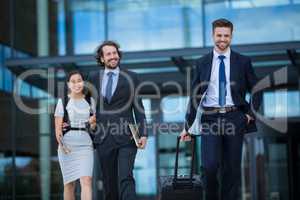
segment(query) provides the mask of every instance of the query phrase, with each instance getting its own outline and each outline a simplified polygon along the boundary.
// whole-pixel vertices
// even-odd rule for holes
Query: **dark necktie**
[[[224,107],[226,102],[226,81],[225,66],[224,62],[225,56],[223,55],[219,55],[218,58],[220,59],[219,72],[219,105],[222,107]]]
[[[112,93],[113,76],[114,74],[113,72],[109,72],[107,73],[108,79],[106,87],[106,91],[105,96],[109,103],[111,101]]]

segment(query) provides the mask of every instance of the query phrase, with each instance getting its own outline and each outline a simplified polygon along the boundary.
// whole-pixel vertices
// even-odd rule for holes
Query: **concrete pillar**
[[[51,174],[50,159],[51,154],[50,147],[50,118],[49,113],[42,113],[39,117],[39,147],[40,165],[41,199],[44,200],[50,200],[50,172]],[[37,0],[37,32],[38,56],[49,56],[49,27],[48,0]],[[39,101],[39,108],[48,107],[48,99],[43,99]]]

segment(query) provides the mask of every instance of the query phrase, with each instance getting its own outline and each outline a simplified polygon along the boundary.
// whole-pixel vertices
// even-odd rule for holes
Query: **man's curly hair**
[[[105,41],[99,45],[96,49],[95,58],[97,62],[100,66],[105,66],[103,62],[101,61],[101,57],[103,57],[103,47],[106,46],[111,46],[115,47],[117,51],[120,58],[121,60],[122,56],[122,52],[120,50],[120,45],[117,43],[113,41],[107,40],[109,41]]]

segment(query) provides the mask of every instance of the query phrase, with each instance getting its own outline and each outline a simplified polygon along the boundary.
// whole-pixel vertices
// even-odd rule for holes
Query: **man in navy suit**
[[[231,50],[230,46],[232,38],[233,24],[229,21],[225,19],[218,19],[212,23],[214,47],[213,51],[197,60],[195,76],[192,84],[192,88],[185,123],[185,128],[181,134],[181,139],[184,141],[190,140],[190,134],[188,131],[195,119],[198,107],[200,103],[203,111],[201,118],[201,155],[205,178],[204,180],[206,200],[217,200],[220,196],[222,200],[236,200],[240,198],[241,172],[241,164],[243,137],[245,133],[256,132],[255,115],[254,111],[258,110],[261,100],[261,93],[251,93],[251,91],[258,81],[253,69],[250,58],[239,54]],[[250,102],[248,103],[245,99],[246,92],[250,93]],[[221,186],[219,192],[219,182]],[[218,180],[218,173],[220,176]]]
[[[143,104],[137,89],[139,84],[138,76],[136,73],[125,70],[120,67],[121,52],[117,43],[112,41],[105,41],[96,49],[96,57],[98,64],[102,66],[98,71],[90,75],[90,81],[94,86],[98,95],[92,94],[97,103],[97,110],[96,114],[98,129],[94,141],[100,162],[103,176],[103,183],[105,196],[104,200],[136,200],[135,181],[133,175],[133,171],[137,148],[129,128],[128,124],[137,124],[139,128],[140,139],[138,141],[140,149],[144,149],[147,142],[147,133],[145,130],[145,114]]]

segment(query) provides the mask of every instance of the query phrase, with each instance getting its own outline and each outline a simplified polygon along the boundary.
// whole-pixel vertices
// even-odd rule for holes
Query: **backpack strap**
[[[90,116],[94,115],[93,114],[93,110],[92,108],[91,99],[92,97],[89,95],[85,95],[85,99],[88,103],[90,108],[89,112],[90,110]]]
[[[64,136],[71,128],[70,124],[69,115],[67,110],[66,107],[69,101],[69,99],[68,95],[65,95],[63,99],[62,97],[62,101],[64,112],[63,119],[63,123],[66,123],[70,126],[64,127],[63,126],[62,132]]]
[[[94,134],[97,129],[96,130],[92,130],[90,129],[90,125],[88,122],[86,126],[88,131],[86,132],[88,132],[93,144],[93,148],[96,149],[96,146],[94,142],[95,138],[95,134]],[[85,95],[85,99],[88,103],[90,108],[90,117],[93,116],[94,112],[93,114],[92,103],[91,104],[92,100],[91,101],[92,97],[89,95]]]
[[[69,103],[69,98],[70,97],[66,96],[62,99],[62,102],[64,110],[63,122],[68,123],[69,123],[69,116],[66,108],[68,101]],[[89,96],[85,96],[85,99],[88,103],[90,108],[89,112],[90,110],[90,116],[94,115],[93,114],[93,112],[91,102],[91,98],[93,98]]]
[[[85,130],[89,128],[88,123],[86,128],[75,128],[70,126],[70,123],[69,116],[68,112],[66,108],[69,101],[69,97],[67,95],[61,100],[64,102],[62,102],[64,110],[63,121],[63,122],[68,124],[69,126],[63,128],[63,135],[67,133],[68,131],[73,130]],[[94,115],[93,114],[93,112],[91,102],[91,97],[89,96],[85,96],[85,99],[89,105],[90,109],[89,112],[90,110],[90,116]]]
[[[63,119],[63,123],[64,122],[69,124],[69,117],[66,107],[69,101],[69,98],[67,94],[63,99],[62,97],[64,112]]]

